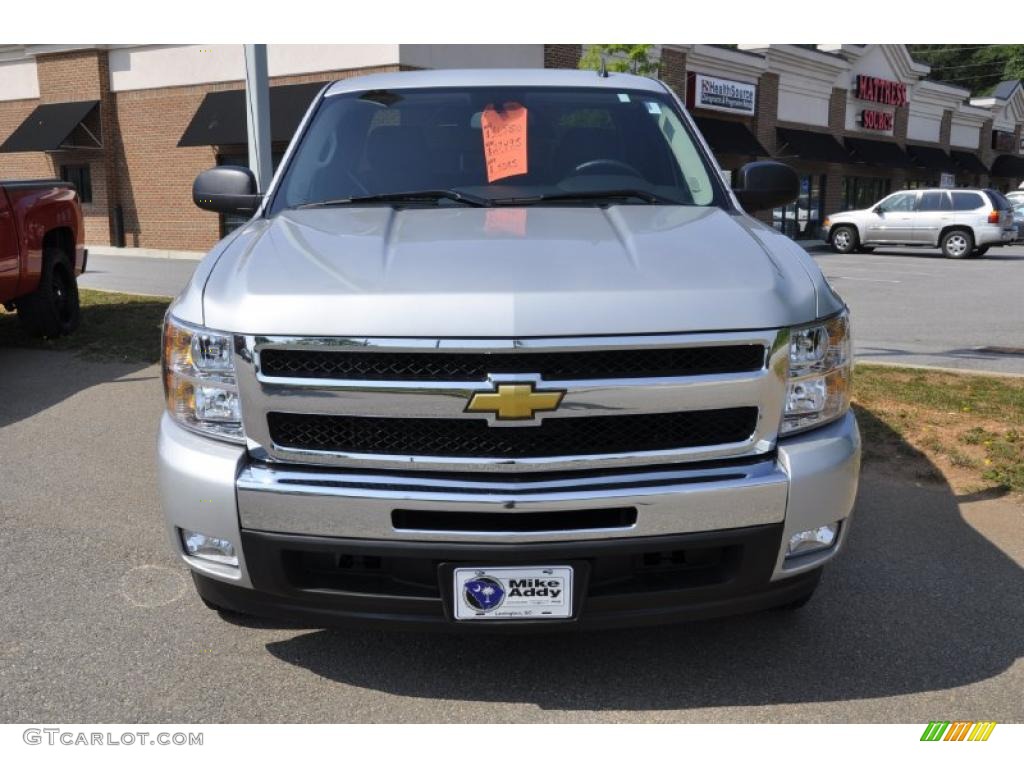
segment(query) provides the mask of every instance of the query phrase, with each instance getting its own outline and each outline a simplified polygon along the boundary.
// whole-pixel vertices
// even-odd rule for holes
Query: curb
[[[199,261],[205,256],[206,252],[135,248],[122,248],[110,246],[94,246],[88,245],[87,248],[90,256],[102,256],[159,259],[194,261]]]
[[[978,376],[1002,378],[1024,378],[1024,373],[958,368],[920,364],[913,364],[882,361],[866,361],[860,360],[854,357],[854,367],[868,367],[895,368],[928,371],[971,376]]]

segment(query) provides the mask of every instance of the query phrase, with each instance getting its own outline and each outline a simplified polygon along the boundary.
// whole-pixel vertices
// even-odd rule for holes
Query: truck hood
[[[256,334],[410,337],[512,337],[632,334],[769,328],[807,322],[840,306],[811,259],[792,241],[748,217],[714,208],[637,205],[607,207],[459,208],[394,209],[383,206],[289,211],[269,219],[255,219],[218,254],[202,293],[203,321],[210,328]]]

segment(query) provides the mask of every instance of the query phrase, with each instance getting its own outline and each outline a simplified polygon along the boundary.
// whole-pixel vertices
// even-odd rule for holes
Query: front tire
[[[18,317],[23,326],[30,334],[47,338],[54,338],[72,333],[78,326],[80,321],[79,293],[71,266],[61,249],[50,248],[45,250],[39,284],[35,292],[17,301]]]
[[[831,235],[830,241],[832,249],[836,252],[842,254],[847,254],[856,250],[859,244],[859,238],[855,227],[843,225],[835,228]]]
[[[982,257],[988,252],[990,247],[989,245],[984,245],[986,246],[981,246],[975,249],[972,255],[974,257]]]
[[[940,246],[943,254],[946,258],[957,259],[963,259],[969,257],[974,249],[974,241],[973,236],[969,231],[958,229],[946,233],[942,238]]]

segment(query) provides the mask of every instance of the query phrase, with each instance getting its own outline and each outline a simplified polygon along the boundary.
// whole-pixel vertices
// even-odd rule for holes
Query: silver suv
[[[1010,243],[1016,238],[1011,203],[999,191],[964,189],[921,189],[895,192],[868,209],[843,212],[827,217],[823,225],[824,237],[837,253],[869,252],[879,245],[939,247],[946,257],[957,259],[984,255],[990,247]]]

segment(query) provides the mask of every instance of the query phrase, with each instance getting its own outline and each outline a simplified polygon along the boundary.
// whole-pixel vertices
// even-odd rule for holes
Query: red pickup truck
[[[85,270],[87,257],[84,241],[83,217],[77,194],[72,185],[56,180],[34,180],[30,181],[0,181],[0,303],[8,310],[17,309],[19,319],[30,333],[46,337],[54,337],[74,331],[79,321],[79,301],[76,277]]]

